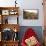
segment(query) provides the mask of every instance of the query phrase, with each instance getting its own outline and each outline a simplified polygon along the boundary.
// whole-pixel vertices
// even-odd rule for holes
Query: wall
[[[15,3],[13,2],[16,0],[0,0],[0,5],[1,7],[5,7],[14,6]]]
[[[21,19],[20,23],[22,24],[19,25],[26,26],[43,26],[43,11],[42,0],[34,0],[36,1],[32,0],[27,0],[29,1],[25,0],[24,1],[24,2],[25,3],[21,4],[21,8],[19,9],[39,9],[39,19],[37,20],[25,20],[21,18],[23,18],[22,14],[23,16],[23,11],[22,13],[23,10],[20,11],[20,21]],[[24,5],[23,6],[23,4],[24,4]]]
[[[17,2],[19,6],[19,16],[20,14],[19,18],[19,22],[20,26],[43,26],[44,22],[43,24],[43,9],[42,2],[44,1],[40,0],[34,0],[36,1],[32,0],[20,0],[22,1],[18,0],[17,1]],[[23,17],[23,9],[39,9],[39,19],[37,20],[24,20]],[[14,1],[16,0],[8,0],[10,1],[6,0],[0,0],[0,6],[4,7],[5,5],[5,7],[10,6],[15,6],[15,5]],[[9,18],[9,20],[10,20],[10,19]]]

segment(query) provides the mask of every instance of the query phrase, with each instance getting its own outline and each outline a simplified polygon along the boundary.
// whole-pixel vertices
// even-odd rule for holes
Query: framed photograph
[[[18,12],[14,10],[10,10],[9,13],[11,15],[16,15],[17,13]]]
[[[9,10],[2,10],[2,15],[9,15]]]
[[[38,19],[39,13],[38,9],[24,9],[23,12],[23,18],[26,19]]]

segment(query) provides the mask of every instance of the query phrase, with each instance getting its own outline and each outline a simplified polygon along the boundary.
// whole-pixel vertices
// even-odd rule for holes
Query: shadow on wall
[[[19,35],[20,43],[22,39],[24,34],[28,28],[32,28],[37,34],[38,38],[41,43],[43,43],[43,31],[41,26],[21,26],[20,29]]]

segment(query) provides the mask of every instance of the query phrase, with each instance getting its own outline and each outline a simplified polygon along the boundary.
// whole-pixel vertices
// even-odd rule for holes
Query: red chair
[[[22,39],[21,46],[27,46],[25,42],[25,39],[29,39],[27,38],[34,36],[37,40],[37,35],[36,34],[32,28],[28,28],[26,32],[25,33],[24,37]],[[38,41],[36,45],[34,46],[41,46],[41,45],[38,40],[36,41]]]

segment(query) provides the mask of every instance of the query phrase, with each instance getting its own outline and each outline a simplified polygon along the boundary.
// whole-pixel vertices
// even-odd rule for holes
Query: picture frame
[[[16,15],[17,13],[18,12],[14,10],[10,10],[9,13],[11,15]]]
[[[39,10],[37,9],[23,9],[23,19],[38,19],[39,17],[38,18],[39,14]]]
[[[2,10],[2,15],[9,15],[9,10]]]

